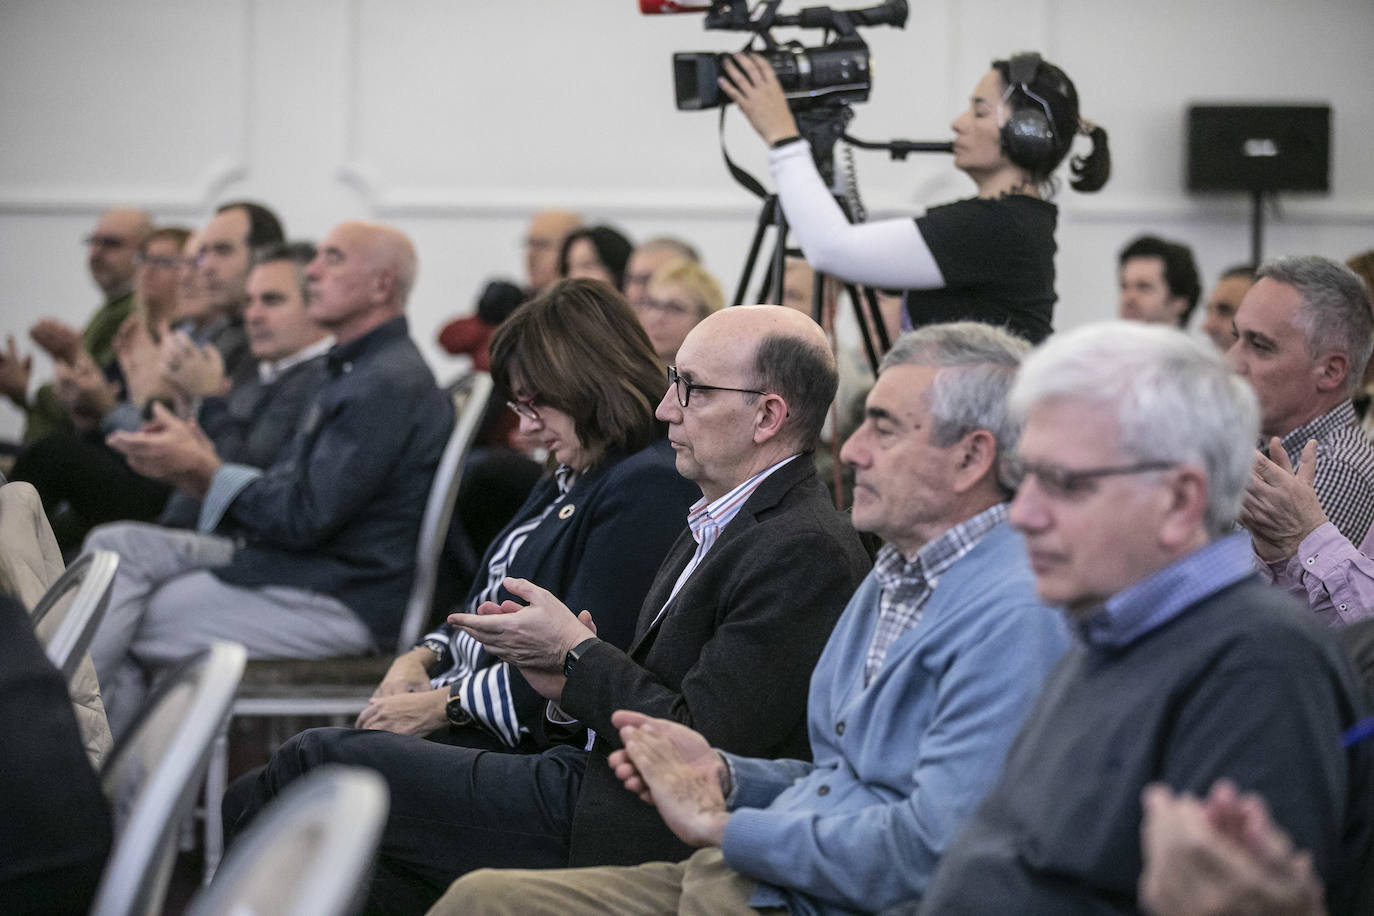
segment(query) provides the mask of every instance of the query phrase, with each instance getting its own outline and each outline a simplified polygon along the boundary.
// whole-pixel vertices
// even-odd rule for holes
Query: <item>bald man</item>
[[[83,354],[88,354],[98,367],[104,368],[114,363],[113,343],[116,333],[133,308],[133,284],[137,266],[135,254],[153,227],[150,215],[144,210],[132,208],[112,208],[102,213],[94,230],[86,238],[88,271],[104,297],[104,303],[92,314],[83,331],[79,331],[54,318],[44,318],[30,329],[30,337],[56,361],[74,365]],[[12,335],[0,353],[0,392],[27,414],[24,442],[32,442],[52,433],[72,429],[66,408],[58,401],[50,385],[44,385],[29,399],[31,356],[20,353]]]
[[[105,525],[91,533],[86,549],[112,549],[122,557],[109,608],[91,649],[114,733],[126,728],[146,687],[146,674],[170,665],[219,638],[241,642],[253,657],[321,657],[392,648],[413,575],[417,534],[431,480],[453,422],[453,410],[409,337],[404,307],[416,273],[416,255],[409,239],[394,228],[349,221],[330,230],[306,270],[311,292],[309,314],[337,338],[327,358],[327,378],[294,439],[267,471],[221,461],[203,433],[160,408],[140,432],[114,434],[109,441],[137,472],[169,481],[203,501],[196,535],[136,524]]]
[[[527,276],[527,296],[532,297],[546,289],[560,278],[558,268],[559,256],[564,240],[568,234],[582,225],[582,218],[576,213],[558,210],[537,211],[531,219],[524,241]]]
[[[725,309],[703,320],[685,339],[656,415],[667,424],[679,474],[697,483],[702,494],[647,594],[628,653],[600,640],[554,595],[525,580],[506,580],[507,589],[527,601],[449,618],[508,661],[551,703],[520,754],[456,747],[389,732],[317,728],[288,740],[257,779],[247,813],[226,806],[226,823],[237,831],[283,787],[306,770],[334,761],[367,766],[388,777],[391,811],[374,872],[371,900],[379,911],[422,913],[457,876],[482,866],[553,867],[572,864],[631,864],[691,854],[649,807],[621,788],[606,759],[619,743],[609,717],[620,708],[677,720],[698,729],[713,745],[746,755],[810,759],[805,712],[808,679],[836,619],[871,565],[854,530],[832,507],[810,457],[836,387],[835,366],[824,336],[811,319],[790,310],[768,306]]]

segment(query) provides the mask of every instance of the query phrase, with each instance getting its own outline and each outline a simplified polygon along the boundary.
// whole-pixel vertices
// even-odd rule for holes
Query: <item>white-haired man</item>
[[[920,907],[926,913],[1134,912],[1141,865],[1142,790],[1154,783],[1202,797],[1221,778],[1267,799],[1276,823],[1312,856],[1334,912],[1352,912],[1355,878],[1368,855],[1374,816],[1374,746],[1342,746],[1342,733],[1363,715],[1363,702],[1349,663],[1329,635],[1287,597],[1257,582],[1247,537],[1231,533],[1250,471],[1259,412],[1251,390],[1225,368],[1210,346],[1171,329],[1107,323],[1056,336],[1028,358],[1010,396],[1012,412],[1026,419],[1018,454],[1023,479],[1009,515],[1026,540],[1040,598],[1063,607],[1079,637],[1053,673],[1011,750],[1001,777],[944,858]]]

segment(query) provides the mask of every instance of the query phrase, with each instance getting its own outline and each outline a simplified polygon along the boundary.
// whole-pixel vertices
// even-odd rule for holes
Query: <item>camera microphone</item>
[[[651,15],[707,12],[712,5],[708,2],[686,0],[639,0],[640,14]]]

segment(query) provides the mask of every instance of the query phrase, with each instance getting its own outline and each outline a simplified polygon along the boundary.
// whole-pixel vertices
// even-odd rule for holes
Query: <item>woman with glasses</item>
[[[688,333],[707,316],[723,307],[725,298],[717,280],[698,263],[683,258],[672,261],[659,268],[650,278],[645,296],[632,304],[661,363],[665,365],[675,362],[677,352]]]
[[[772,69],[759,55],[736,55],[719,83],[770,147],[770,166],[783,209],[807,259],[814,268],[844,280],[885,289],[904,289],[909,326],[971,319],[1004,327],[1036,343],[1051,332],[1057,207],[1048,200],[1056,186],[1053,175],[1079,134],[1092,138],[1092,152],[1072,159],[1073,189],[1089,193],[1103,187],[1111,170],[1105,130],[1081,119],[1076,87],[1063,71],[1031,51],[993,62],[972,91],[969,107],[952,122],[954,165],[975,181],[977,196],[932,208],[916,219],[896,218],[851,225],[821,178]]]
[[[663,373],[646,336],[623,297],[597,281],[567,280],[515,311],[497,331],[490,346],[494,380],[519,418],[522,432],[538,440],[548,454],[551,471],[489,547],[461,610],[473,611],[481,602],[512,598],[502,585],[506,576],[527,579],[564,597],[570,607],[592,609],[599,637],[625,649],[629,643],[643,598],[669,546],[684,528],[687,508],[699,495],[695,486],[679,476],[654,410],[666,387]],[[545,704],[517,671],[487,655],[475,641],[445,624],[395,661],[357,725],[416,735],[451,725],[476,725],[500,747],[517,747],[531,717],[543,717]],[[482,737],[472,729],[463,729],[463,744]]]

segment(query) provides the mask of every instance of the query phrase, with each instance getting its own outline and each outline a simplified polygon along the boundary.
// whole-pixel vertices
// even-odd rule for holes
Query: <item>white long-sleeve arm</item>
[[[770,150],[769,159],[771,172],[787,221],[811,267],[846,281],[882,288],[933,289],[946,285],[939,267],[913,219],[898,218],[851,225],[816,170],[809,144],[803,140]]]

